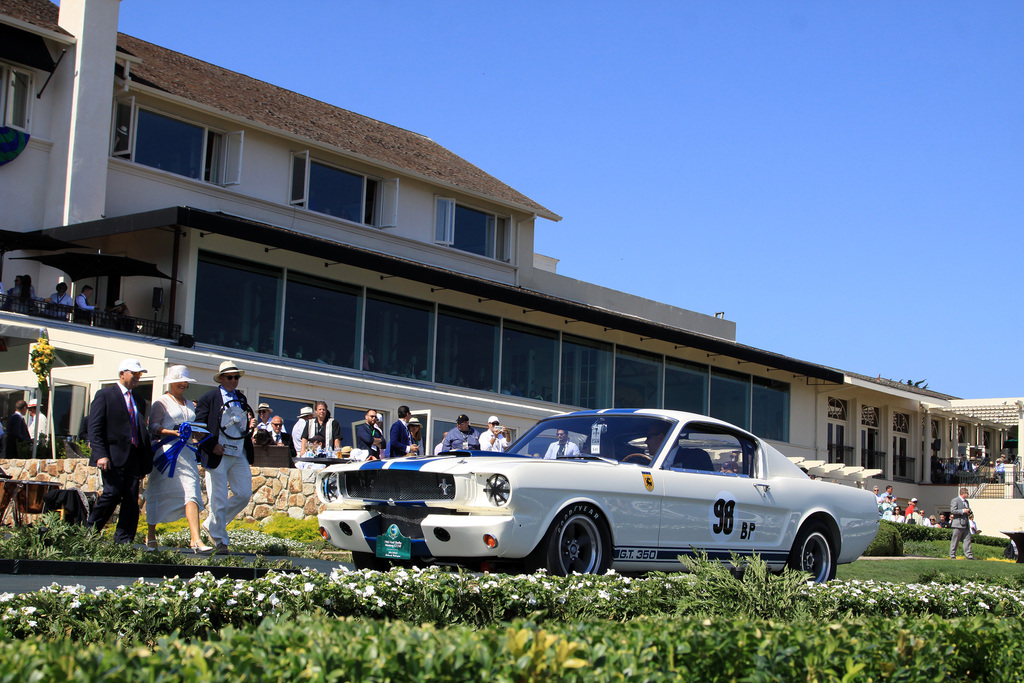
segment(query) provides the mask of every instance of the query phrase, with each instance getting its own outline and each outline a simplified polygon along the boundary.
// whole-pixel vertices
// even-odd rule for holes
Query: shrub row
[[[897,523],[881,520],[879,531],[874,540],[864,552],[865,556],[902,556],[904,552],[904,543],[909,542],[941,540],[950,543],[953,530],[935,527],[925,527],[920,525]],[[976,544],[1004,548],[1008,543],[1008,538],[1000,538],[976,534],[971,541]]]
[[[454,626],[442,629],[405,622],[320,619],[304,616],[285,623],[265,621],[249,632],[229,628],[200,644],[171,634],[148,646],[109,640],[82,645],[71,639],[10,641],[0,628],[0,656],[4,663],[3,680],[220,681],[252,680],[465,681],[706,681],[989,680],[1016,680],[1024,662],[1024,648],[1006,646],[1019,636],[1020,622],[986,616],[948,620],[861,618],[838,623],[753,621],[737,618],[639,618],[623,623],[596,621],[580,624],[541,624],[521,620],[488,629]]]
[[[981,584],[890,584],[871,581],[806,585],[793,575],[773,576],[760,563],[738,580],[717,564],[694,565],[694,574],[650,575],[640,579],[616,575],[555,577],[540,574],[521,576],[468,575],[434,569],[407,571],[283,574],[272,573],[255,580],[215,579],[206,573],[187,580],[173,579],[157,584],[139,582],[114,591],[55,586],[26,594],[0,594],[0,623],[13,637],[41,636],[85,642],[129,635],[146,643],[175,632],[186,638],[204,638],[226,627],[251,628],[263,620],[288,621],[305,614],[373,619],[398,619],[415,623],[485,627],[523,617],[546,623],[589,621],[595,619],[624,620],[653,615],[766,618],[818,622],[850,616],[894,616],[925,615],[960,617],[988,613],[1011,617],[1024,617],[1024,590]]]

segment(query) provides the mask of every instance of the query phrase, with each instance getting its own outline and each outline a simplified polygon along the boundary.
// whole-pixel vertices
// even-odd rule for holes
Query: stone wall
[[[252,467],[253,485],[252,499],[238,518],[250,521],[259,520],[278,514],[286,514],[297,519],[317,515],[321,507],[314,491],[314,471],[291,468],[271,467]],[[93,491],[98,494],[103,490],[98,468],[89,466],[87,459],[33,460],[0,459],[0,468],[14,479],[30,481],[57,482],[64,488],[77,488],[87,492]],[[155,471],[152,476],[164,476]],[[207,499],[204,490],[203,497],[205,505]]]

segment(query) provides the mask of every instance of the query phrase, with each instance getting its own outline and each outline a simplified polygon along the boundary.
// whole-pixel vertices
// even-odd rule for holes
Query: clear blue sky
[[[927,380],[932,390],[971,398],[1024,395],[1020,277],[1024,226],[1024,4],[1018,0],[975,2],[604,2],[600,1],[406,2],[123,0],[120,27],[123,32],[428,136],[564,217],[560,223],[538,221],[536,251],[560,259],[558,273],[735,321],[738,342],[849,371],[901,380]]]

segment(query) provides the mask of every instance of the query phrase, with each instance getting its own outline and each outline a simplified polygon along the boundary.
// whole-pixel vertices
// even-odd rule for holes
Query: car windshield
[[[664,417],[634,414],[589,414],[558,417],[539,422],[513,444],[508,453],[525,456],[550,459],[565,458],[600,458],[644,465],[649,464],[659,451],[666,435],[675,427],[675,421]]]

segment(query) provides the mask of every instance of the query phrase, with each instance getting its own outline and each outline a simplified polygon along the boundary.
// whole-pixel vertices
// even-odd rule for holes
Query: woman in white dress
[[[188,520],[191,537],[191,549],[197,553],[209,553],[214,549],[203,544],[200,535],[199,513],[203,509],[201,484],[194,452],[184,446],[178,456],[172,478],[156,469],[149,476],[146,491],[146,512],[148,528],[147,545],[149,549],[157,549],[156,524],[175,521],[184,517]],[[180,424],[196,420],[192,402],[186,399],[184,394],[190,383],[196,381],[189,377],[187,367],[180,365],[168,367],[164,383],[167,387],[166,392],[153,403],[149,419],[149,430],[152,437],[161,441],[169,437],[178,437]],[[175,440],[160,447],[155,454],[156,459],[175,444]]]

